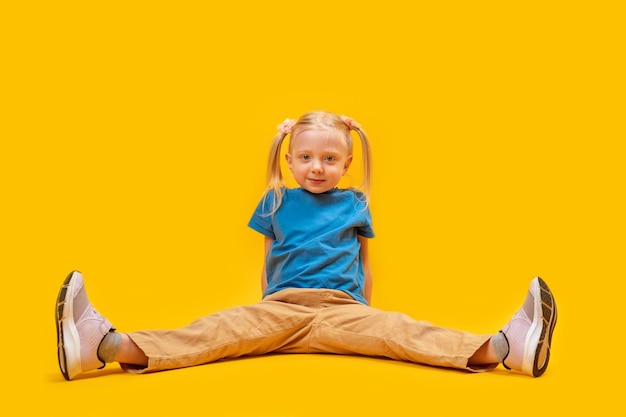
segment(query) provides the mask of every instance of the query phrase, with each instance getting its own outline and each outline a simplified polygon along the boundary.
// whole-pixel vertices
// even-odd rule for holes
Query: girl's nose
[[[322,162],[318,160],[314,160],[312,166],[312,171],[316,173],[318,173],[322,172],[323,168],[323,166]]]

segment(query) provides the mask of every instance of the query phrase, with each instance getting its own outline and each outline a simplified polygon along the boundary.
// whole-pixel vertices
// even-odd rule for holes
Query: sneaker
[[[504,327],[500,332],[505,337],[509,347],[508,352],[501,361],[505,369],[513,369],[534,377],[540,377],[547,368],[550,356],[550,345],[557,318],[557,310],[555,300],[548,286],[540,277],[536,277],[531,282],[528,294],[522,307]]]
[[[58,294],[56,310],[56,319],[58,350],[58,360],[60,369],[65,379],[70,380],[80,374],[91,370],[103,368],[105,364],[97,355],[99,344],[107,333],[114,330],[109,321],[98,313],[89,302],[84,285],[82,274],[77,271],[73,271],[66,278]]]

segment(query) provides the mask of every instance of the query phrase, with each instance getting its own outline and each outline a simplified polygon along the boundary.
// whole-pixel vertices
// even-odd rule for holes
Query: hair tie
[[[341,118],[341,120],[348,126],[350,130],[360,129],[361,127],[362,126],[353,119],[347,116],[343,115],[339,117]]]
[[[286,135],[286,134],[290,134],[292,131],[292,129],[296,122],[297,121],[292,119],[286,118],[282,123],[278,125],[278,131],[282,133]]]

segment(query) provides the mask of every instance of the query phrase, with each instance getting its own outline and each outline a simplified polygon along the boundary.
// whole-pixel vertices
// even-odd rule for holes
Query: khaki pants
[[[261,301],[255,304],[230,308],[196,320],[189,325],[175,330],[158,330],[129,333],[130,337],[149,358],[148,367],[139,369],[122,363],[122,368],[131,372],[150,372],[204,364],[221,359],[275,352],[280,353],[329,353],[363,355],[388,358],[430,365],[480,371],[494,368],[497,364],[478,368],[471,368],[467,366],[468,359],[492,336],[475,334],[434,326],[426,321],[417,321],[404,314],[378,310],[356,301],[342,291],[322,289],[286,289],[266,297]]]

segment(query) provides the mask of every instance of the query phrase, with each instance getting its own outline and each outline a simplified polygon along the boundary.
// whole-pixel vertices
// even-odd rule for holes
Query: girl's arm
[[[261,282],[262,294],[264,294],[268,283],[267,284],[266,262],[267,255],[271,247],[274,240],[273,238],[265,236],[264,254],[264,258],[261,278]]]
[[[364,284],[364,296],[369,305],[371,303],[372,289],[372,275],[370,266],[368,246],[368,239],[362,236],[358,236],[359,241],[361,248],[360,249],[365,281]]]

